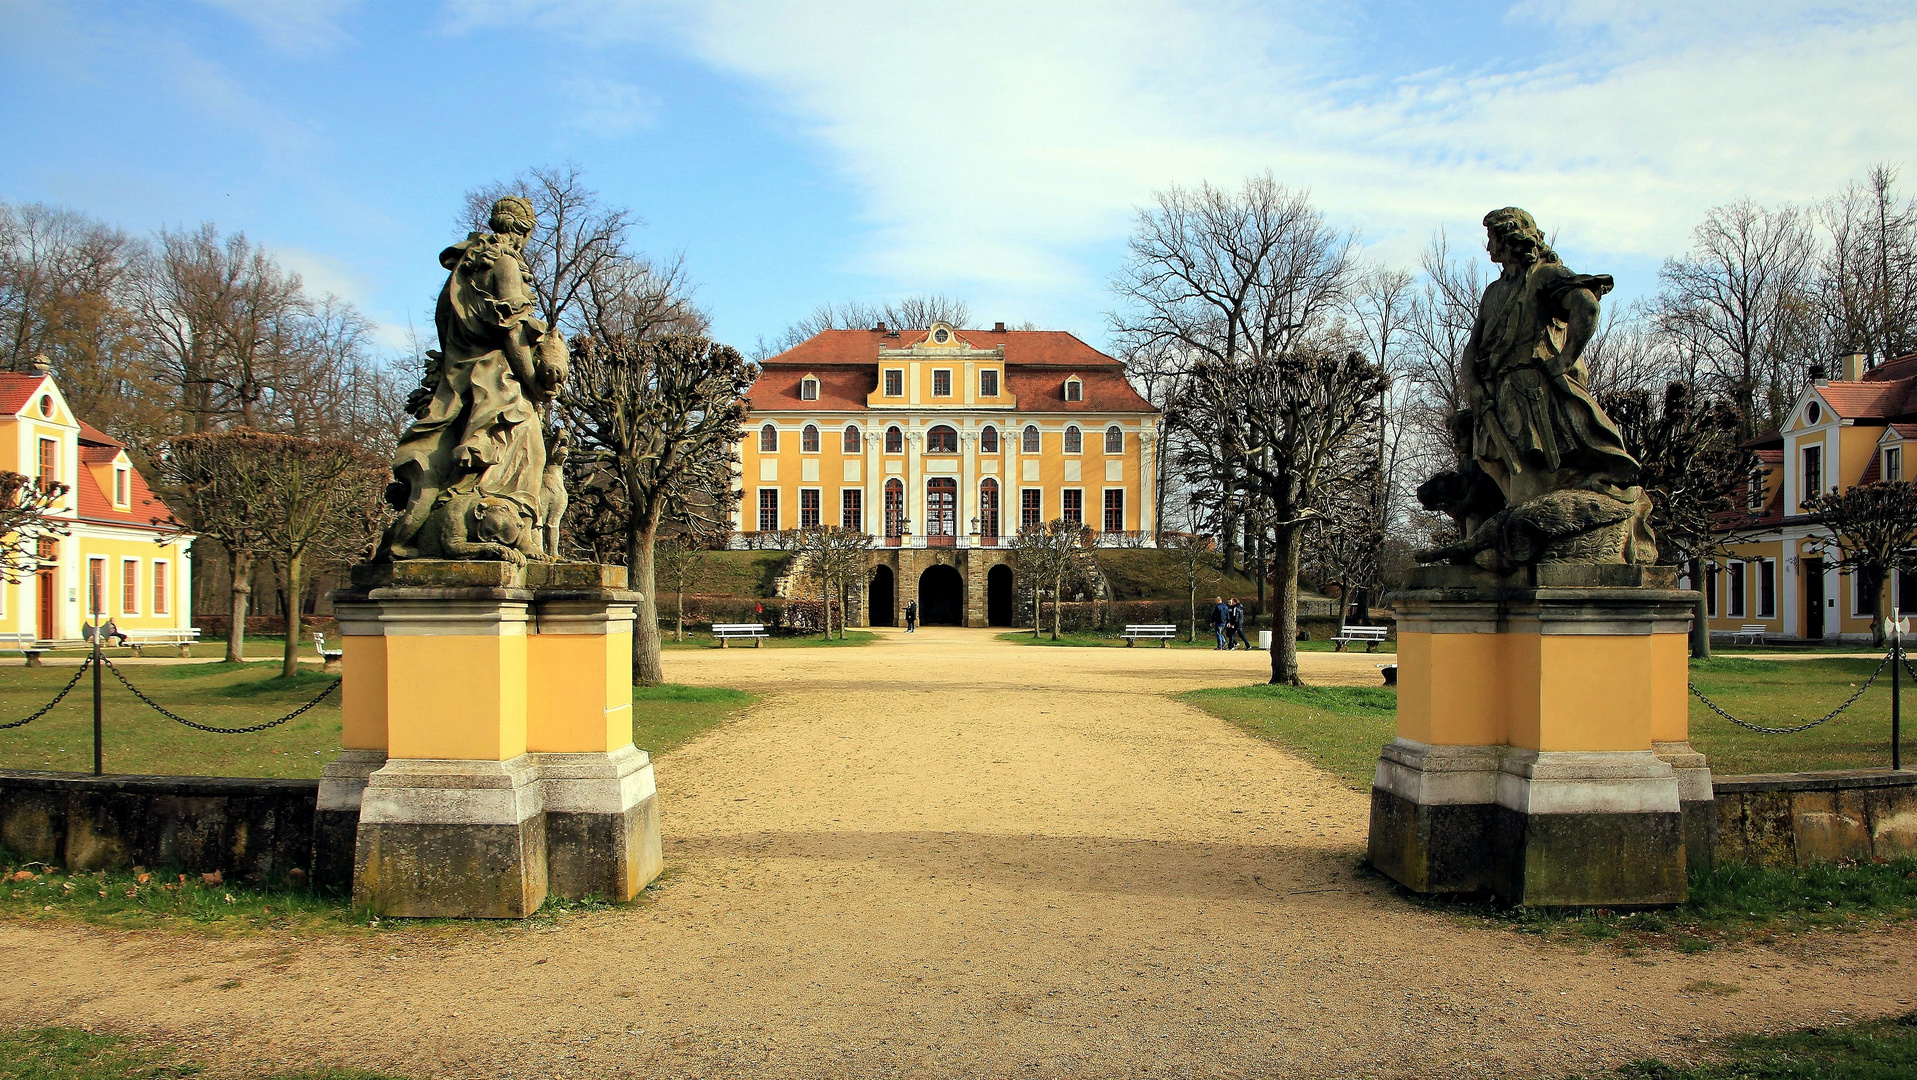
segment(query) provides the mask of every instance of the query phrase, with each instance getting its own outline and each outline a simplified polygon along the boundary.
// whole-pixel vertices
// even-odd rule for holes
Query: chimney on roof
[[[1814,385],[1823,385],[1828,382],[1828,378],[1826,365],[1820,361],[1811,361],[1808,366],[1808,374]]]
[[[882,334],[886,332],[887,328],[886,323],[882,320],[876,322],[873,328],[874,331]]]
[[[1843,381],[1861,381],[1865,368],[1865,357],[1862,352],[1852,351],[1839,357],[1839,368]]]
[[[43,354],[36,354],[31,363],[31,369],[35,374],[42,375],[46,375],[50,374],[50,362],[47,356]]]
[[[1002,320],[994,323],[993,331],[996,333],[1002,333],[1006,332],[1006,325]]]

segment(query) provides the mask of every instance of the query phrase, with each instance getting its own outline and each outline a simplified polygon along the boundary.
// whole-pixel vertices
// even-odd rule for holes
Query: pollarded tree
[[[852,581],[862,579],[873,538],[863,531],[827,526],[798,530],[796,538],[798,554],[808,575],[812,577],[820,589],[823,629],[828,641],[831,636],[831,600],[836,595],[840,600],[842,638],[844,634],[845,596]]]
[[[1806,497],[1803,504],[1813,519],[1830,530],[1838,545],[1836,567],[1862,577],[1861,590],[1870,596],[1873,637],[1881,645],[1886,637],[1885,585],[1891,572],[1917,573],[1917,481],[1899,480],[1872,483]]]
[[[669,518],[699,535],[729,528],[737,452],[747,408],[744,395],[759,372],[734,349],[693,334],[668,334],[648,339],[615,333],[576,338],[569,383],[557,402],[579,443],[601,458],[617,482],[624,507],[624,553],[631,587],[641,594],[633,644],[634,682],[649,686],[663,682],[653,547],[660,525]]]
[[[1362,498],[1377,472],[1376,429],[1381,420],[1381,398],[1391,383],[1386,372],[1359,354],[1314,343],[1303,343],[1282,353],[1206,362],[1199,367],[1176,408],[1190,430],[1210,430],[1224,457],[1245,471],[1269,518],[1265,526],[1273,540],[1273,573],[1278,591],[1271,651],[1271,683],[1299,686],[1296,649],[1298,579],[1304,530],[1333,508]]]
[[[654,551],[654,575],[656,588],[672,591],[675,598],[675,641],[683,641],[685,618],[684,595],[702,584],[708,565],[708,551],[684,534],[656,537]]]
[[[12,583],[31,573],[37,567],[37,551],[41,540],[67,535],[66,529],[50,515],[60,508],[68,491],[67,486],[56,482],[40,483],[18,473],[0,470],[0,583]]]
[[[1061,632],[1062,601],[1066,584],[1088,574],[1095,566],[1095,536],[1083,523],[1060,518],[1022,528],[1010,544],[1018,574],[1034,584],[1034,635],[1038,633],[1042,600],[1035,590],[1037,586],[1048,583],[1054,602],[1051,639],[1058,640]]]

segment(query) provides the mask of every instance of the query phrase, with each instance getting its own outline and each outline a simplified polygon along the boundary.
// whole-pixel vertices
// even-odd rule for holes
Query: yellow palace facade
[[[68,489],[54,516],[67,535],[40,540],[30,569],[16,580],[0,580],[0,635],[55,641],[79,639],[96,610],[126,631],[182,629],[192,627],[190,553],[193,536],[154,525],[171,517],[165,506],[153,495],[121,445],[74,415],[51,376],[40,373],[0,373],[0,469],[23,474],[36,481],[62,483]]]
[[[913,600],[928,624],[1011,625],[1014,583],[1003,544],[1023,526],[1061,518],[1086,524],[1104,543],[1131,542],[1155,529],[1156,410],[1130,386],[1121,363],[1062,331],[968,330],[937,322],[928,328],[825,331],[766,361],[748,396],[752,409],[743,446],[736,530],[746,536],[829,524],[872,534],[877,549],[863,606],[872,624],[894,624]]]

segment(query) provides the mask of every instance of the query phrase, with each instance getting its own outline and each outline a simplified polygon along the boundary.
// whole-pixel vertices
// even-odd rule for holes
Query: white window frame
[[[1070,402],[1083,402],[1083,381],[1076,377],[1066,379],[1063,386],[1063,400]]]
[[[1027,527],[1024,520],[1025,496],[1026,492],[1034,492],[1038,493],[1037,518],[1036,524],[1043,525],[1046,520],[1043,507],[1043,488],[1038,486],[1027,486],[1018,488],[1019,498],[1017,510],[1018,514],[1019,530]]]
[[[1101,533],[1125,532],[1125,518],[1128,508],[1126,504],[1126,488],[1122,486],[1108,486],[1101,489],[1100,515]],[[1106,502],[1114,491],[1119,495],[1119,520],[1117,530],[1104,528],[1105,520]]]
[[[820,383],[816,376],[808,375],[801,379],[799,390],[799,400],[804,401],[819,401]]]
[[[985,368],[978,371],[979,381],[979,396],[993,398],[999,397],[1000,374],[996,368]],[[987,379],[991,380],[991,390],[986,388]]]
[[[1002,434],[996,425],[988,424],[980,430],[980,453],[995,454],[1002,452]],[[988,448],[986,444],[989,435],[991,444]]]
[[[801,454],[818,454],[822,452],[823,439],[822,432],[817,425],[808,423],[801,429]],[[810,450],[806,448],[807,434],[810,434],[812,446]]]
[[[954,391],[951,368],[936,368],[932,370],[931,397],[945,398],[954,397]],[[944,390],[940,392],[940,376],[943,376]]]
[[[122,508],[130,506],[131,493],[130,476],[130,469],[122,466],[116,466],[114,470],[114,506]]]
[[[798,515],[797,522],[797,528],[814,528],[821,527],[825,521],[823,514],[823,492],[821,487],[800,487],[797,508]],[[805,519],[806,510],[805,499],[807,492],[816,497],[814,511],[818,518],[810,525],[807,525]]]
[[[779,450],[780,435],[776,425],[768,423],[761,426],[759,433],[758,452],[764,454],[777,454]],[[771,447],[766,446],[768,432],[771,437]]]
[[[1078,511],[1079,517],[1076,524],[1082,527],[1085,525],[1084,488],[1080,487],[1061,488],[1060,501],[1060,519],[1070,520],[1067,515],[1067,495],[1074,493],[1078,494]]]
[[[1762,513],[1766,504],[1765,480],[1766,474],[1765,469],[1760,465],[1753,468],[1748,479],[1747,510],[1752,513]]]
[[[841,493],[839,523],[841,527],[865,533],[865,520],[863,504],[863,487],[847,486],[839,488]],[[857,504],[857,522],[849,526],[845,522],[848,498]]]
[[[841,454],[857,454],[862,452],[862,430],[855,424],[847,424],[841,431]],[[847,446],[848,441],[851,445]]]
[[[140,615],[139,604],[141,594],[140,561],[137,557],[122,557],[120,561],[120,578],[119,585],[120,615],[135,616]],[[127,590],[126,585],[126,574],[128,565],[133,568],[133,587],[131,591],[136,606],[130,609],[126,607]]]
[[[1901,466],[1902,462],[1901,445],[1883,447],[1880,461],[1880,479],[1891,481],[1901,480]],[[1891,467],[1894,460],[1896,467]]]
[[[1104,450],[1105,455],[1122,455],[1124,451],[1124,433],[1121,425],[1113,424],[1108,426],[1102,434]],[[1112,437],[1115,432],[1117,436],[1117,449],[1112,448]]]
[[[904,397],[905,391],[904,368],[887,368],[883,369],[881,389],[882,396],[889,397]],[[894,391],[891,387],[895,376],[898,384],[898,389]]]
[[[149,598],[154,616],[170,615],[172,593],[170,577],[171,560],[155,559],[153,563],[152,576],[152,593]]]
[[[1775,564],[1775,560],[1760,558],[1753,561],[1757,569],[1757,618],[1769,620],[1778,618],[1778,596],[1781,586],[1772,568]],[[1769,595],[1770,605],[1767,610],[1764,605],[1766,589],[1763,587],[1766,583],[1770,584]]]
[[[1747,563],[1740,560],[1733,560],[1728,563],[1727,578],[1727,592],[1724,600],[1726,617],[1735,618],[1745,618],[1749,609],[1748,595],[1749,591],[1749,578],[1747,572]]]
[[[1083,451],[1083,431],[1077,424],[1068,424],[1063,432],[1062,452],[1067,455],[1081,455]],[[1075,435],[1079,444],[1075,449],[1072,445]]]
[[[1036,424],[1027,424],[1021,429],[1020,436],[1021,454],[1034,455],[1042,454],[1042,432]],[[1038,444],[1031,448],[1025,448],[1028,442]]]
[[[898,425],[894,424],[887,427],[883,436],[882,445],[882,453],[887,454],[902,454],[905,450],[905,441],[903,429]],[[895,451],[892,447],[892,437],[895,432],[898,436],[898,447]]]
[[[88,590],[87,594],[81,598],[82,606],[82,622],[92,619],[97,615],[103,616],[110,615],[110,611],[106,610],[104,591],[109,580],[105,572],[109,560],[104,556],[89,556],[86,560],[85,572],[86,576],[82,583]],[[96,612],[94,601],[94,577],[93,568],[96,563],[100,568],[98,578],[100,595],[98,599],[101,610]]]
[[[777,486],[755,488],[755,524],[758,532],[777,531],[781,528],[782,501],[779,493],[781,489]],[[772,492],[773,527],[769,530],[764,527],[764,501],[766,492]]]

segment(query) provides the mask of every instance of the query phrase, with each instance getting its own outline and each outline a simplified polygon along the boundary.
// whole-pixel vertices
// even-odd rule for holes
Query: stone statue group
[[[1502,573],[1539,562],[1638,564],[1655,562],[1649,499],[1639,484],[1640,464],[1626,449],[1617,428],[1588,390],[1582,353],[1597,326],[1600,300],[1613,286],[1609,276],[1576,274],[1564,266],[1529,213],[1509,206],[1485,216],[1488,255],[1502,270],[1483,295],[1459,376],[1466,408],[1451,418],[1461,464],[1419,487],[1426,508],[1450,512],[1463,534],[1457,542],[1422,552],[1419,561],[1471,563]],[[425,377],[406,403],[413,422],[399,443],[387,496],[397,515],[383,537],[375,561],[423,558],[523,561],[558,557],[557,529],[565,508],[562,442],[549,457],[538,410],[556,396],[568,376],[569,350],[560,332],[535,316],[535,296],[521,257],[536,223],[533,206],[521,197],[505,197],[494,203],[487,226],[439,255],[449,274],[435,309],[440,349],[429,351]]]

